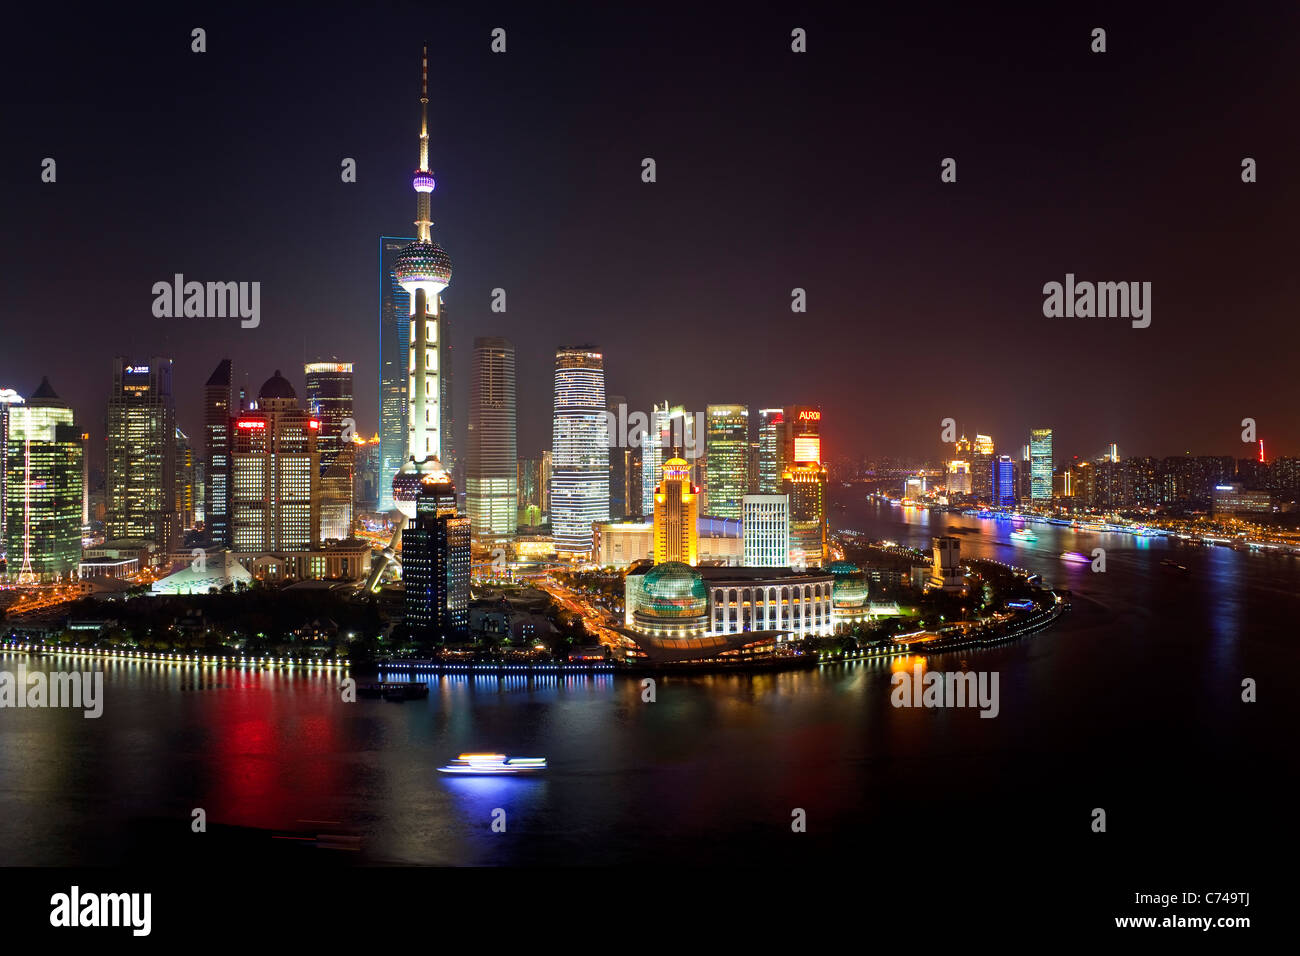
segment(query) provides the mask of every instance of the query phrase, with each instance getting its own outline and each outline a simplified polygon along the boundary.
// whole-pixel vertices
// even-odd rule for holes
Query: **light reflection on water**
[[[104,670],[106,701],[99,721],[65,711],[0,711],[0,844],[9,863],[110,862],[131,851],[139,818],[175,821],[185,830],[193,807],[204,807],[214,825],[293,830],[304,820],[338,821],[363,835],[366,860],[426,863],[593,862],[749,860],[785,852],[791,806],[809,810],[808,843],[832,853],[871,852],[881,834],[873,819],[946,819],[955,803],[981,808],[970,839],[993,827],[1001,840],[1041,846],[1068,801],[1089,804],[1093,793],[1144,793],[1154,809],[1139,825],[1154,840],[1177,830],[1188,792],[1246,820],[1259,817],[1235,786],[1245,761],[1265,791],[1283,793],[1267,757],[1278,744],[1261,728],[1295,723],[1297,695],[1274,694],[1245,713],[1238,694],[1241,676],[1285,673],[1295,662],[1296,561],[1037,525],[1037,543],[1011,542],[1011,524],[944,514],[938,526],[960,525],[963,553],[1023,565],[1074,591],[1074,608],[1046,633],[1004,646],[926,657],[924,668],[999,671],[1001,715],[985,721],[972,711],[890,707],[890,675],[907,659],[850,661],[792,673],[661,678],[653,705],[642,702],[640,681],[612,675],[425,675],[429,698],[401,703],[341,700],[339,674],[46,657],[40,666]],[[436,769],[460,753],[485,750],[548,758],[550,770],[537,778],[451,778]],[[935,524],[927,513],[853,504],[845,522],[913,547],[926,547]],[[1106,574],[1059,561],[1061,551],[1107,548]],[[507,833],[491,832],[492,810],[507,811]],[[20,656],[4,654],[0,669],[13,670]],[[1159,563],[1175,552],[1183,573]]]

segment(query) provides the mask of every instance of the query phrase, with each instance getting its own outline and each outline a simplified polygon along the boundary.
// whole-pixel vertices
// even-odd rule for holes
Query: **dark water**
[[[1017,643],[929,660],[928,667],[998,671],[1001,714],[990,720],[968,710],[895,709],[889,703],[891,663],[843,664],[798,674],[660,680],[655,703],[642,703],[639,683],[621,678],[434,678],[428,701],[342,703],[333,676],[44,659],[45,668],[106,667],[103,718],[88,721],[73,711],[0,710],[0,862],[7,864],[116,863],[182,856],[193,844],[191,810],[203,807],[213,831],[349,832],[361,837],[360,861],[433,864],[854,862],[875,873],[937,851],[939,873],[971,873],[990,859],[1025,861],[1027,874],[1074,868],[1212,863],[1211,877],[1280,847],[1293,836],[1300,561],[1038,526],[1034,545],[1009,544],[1010,524],[852,502],[834,523],[920,546],[952,524],[961,526],[964,553],[1014,562],[1074,591],[1074,609],[1049,631]],[[548,758],[553,770],[538,779],[448,779],[434,769],[461,751],[488,750]],[[1108,549],[1105,575],[1058,560],[1061,550]],[[1243,677],[1258,680],[1260,703],[1240,702]],[[789,824],[796,807],[807,812],[808,832],[793,835]],[[1107,810],[1107,834],[1090,833],[1091,811]],[[506,811],[506,833],[490,830],[496,808]],[[20,656],[0,656],[0,669],[15,670]],[[1160,565],[1172,554],[1188,573]]]

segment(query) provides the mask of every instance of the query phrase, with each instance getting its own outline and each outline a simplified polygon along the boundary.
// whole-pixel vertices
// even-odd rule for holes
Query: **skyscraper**
[[[991,492],[991,503],[997,507],[1014,507],[1017,499],[1016,463],[1011,457],[1003,455],[995,459],[991,466],[992,483]]]
[[[295,391],[278,370],[260,388],[256,409],[243,413],[234,421],[232,445],[232,498],[233,550],[242,553],[273,551],[305,551],[316,547],[320,539],[320,477],[317,438],[320,424],[299,406]]]
[[[698,564],[698,496],[690,481],[690,466],[683,458],[671,458],[663,464],[661,481],[655,495],[653,518],[654,563],[674,561],[694,566]]]
[[[788,567],[790,563],[790,529],[789,498],[783,494],[744,495],[742,526],[743,565],[753,567]]]
[[[742,499],[748,491],[749,439],[748,406],[732,404],[709,404],[706,409],[706,472],[707,512],[714,516],[739,519],[742,515]]]
[[[231,548],[233,541],[231,521],[230,454],[232,407],[232,364],[230,359],[222,359],[206,383],[204,393],[205,484],[204,519],[211,543],[216,547]]]
[[[498,337],[479,337],[474,340],[474,372],[467,437],[467,469],[466,506],[474,538],[486,542],[499,542],[514,537],[518,515],[515,348],[507,339]]]
[[[7,467],[9,410],[11,406],[24,404],[24,400],[18,392],[10,388],[1,388],[0,393],[0,548],[7,548],[8,495],[6,489],[8,471]]]
[[[672,406],[666,401],[661,405],[653,405],[648,433],[641,440],[641,468],[642,514],[647,517],[653,514],[654,494],[660,480],[662,464],[667,458],[680,457],[695,465],[700,455],[700,442],[704,436],[696,434],[696,417],[688,414],[681,405]]]
[[[379,250],[381,319],[380,328],[380,442],[379,509],[390,512],[393,508],[392,493],[393,478],[407,459],[407,367],[410,331],[410,297],[393,274],[398,256],[415,238],[381,237]]]
[[[991,436],[976,434],[971,453],[972,494],[980,502],[991,502],[993,495],[993,479],[995,447]]]
[[[7,527],[6,549],[9,575],[23,583],[74,574],[81,557],[81,535],[84,498],[84,440],[70,407],[57,396],[46,378],[24,404],[9,402],[5,468]]]
[[[794,464],[822,461],[820,436],[822,414],[820,409],[814,406],[797,405],[786,409],[784,427],[783,470]]]
[[[556,353],[550,500],[552,531],[557,554],[575,559],[589,557],[592,551],[592,527],[594,522],[609,520],[608,446],[603,355],[587,346],[559,348]]]
[[[421,91],[421,131],[419,139],[419,166],[413,176],[413,187],[417,194],[417,239],[403,249],[394,262],[393,275],[409,297],[409,345],[407,355],[407,460],[393,477],[393,497],[395,506],[409,519],[415,515],[416,497],[420,491],[420,474],[441,471],[441,391],[439,358],[440,336],[441,293],[450,283],[452,267],[449,255],[432,239],[431,196],[436,184],[428,160],[428,67],[426,46],[422,58]]]
[[[196,502],[195,462],[193,447],[187,435],[178,426],[175,430],[176,449],[175,454],[175,509],[178,520],[178,531],[188,531],[194,527]]]
[[[642,463],[642,478],[641,509],[643,516],[653,515],[655,491],[659,484],[661,466],[664,460],[664,448],[662,440],[662,433],[668,418],[668,404],[666,400],[661,406],[655,403],[652,407],[649,430],[641,439]]]
[[[779,493],[784,464],[782,457],[784,446],[784,410],[780,408],[759,409],[758,432],[758,494],[769,495]]]
[[[620,395],[608,396],[608,407],[611,416],[609,462],[610,511],[609,516],[610,521],[620,521],[628,516],[630,508],[634,503],[629,497],[630,489],[630,474],[632,462],[632,435],[623,436],[623,426],[619,423],[627,421],[627,397]],[[641,490],[639,482],[635,488],[635,504],[639,505]]]
[[[440,466],[423,470],[415,500],[415,515],[401,532],[403,595],[406,625],[414,636],[427,639],[444,639],[461,635],[468,629],[468,606],[470,571],[470,518],[457,515],[456,492],[451,478]]]
[[[106,533],[109,539],[137,539],[155,542],[164,552],[175,546],[180,530],[176,506],[176,423],[172,384],[172,360],[156,356],[146,365],[133,364],[121,356],[113,359],[113,376],[106,421]]]
[[[317,438],[317,446],[320,462],[320,540],[350,538],[352,531],[356,445],[352,440],[355,433],[353,371],[352,363],[331,361],[305,364],[307,407],[308,414],[320,423]]]
[[[379,509],[381,493],[381,437],[377,434],[367,440],[358,434],[353,438],[354,450],[354,514],[358,511],[373,511]]]
[[[1030,498],[1035,505],[1046,504],[1051,501],[1053,494],[1053,434],[1051,428],[1036,428],[1031,430],[1029,451],[1030,471]]]
[[[789,502],[790,566],[799,569],[824,565],[827,558],[827,512],[826,507],[827,473],[824,466],[815,461],[790,465],[783,476],[784,493]]]

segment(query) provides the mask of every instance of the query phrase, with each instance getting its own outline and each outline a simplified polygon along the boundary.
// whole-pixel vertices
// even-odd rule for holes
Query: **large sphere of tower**
[[[414,518],[416,513],[416,502],[421,490],[422,478],[420,466],[412,458],[403,464],[393,478],[393,498],[395,507],[408,519]]]
[[[413,296],[418,289],[424,288],[428,297],[435,296],[449,285],[452,273],[451,257],[435,242],[421,242],[417,240],[404,248],[395,261],[393,269],[394,276],[403,289]]]

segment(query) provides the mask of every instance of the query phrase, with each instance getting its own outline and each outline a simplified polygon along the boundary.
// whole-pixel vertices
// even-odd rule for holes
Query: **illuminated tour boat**
[[[510,775],[539,773],[547,768],[546,758],[507,758],[505,754],[489,753],[469,753],[462,754],[445,766],[438,768],[441,773],[471,775]]]

